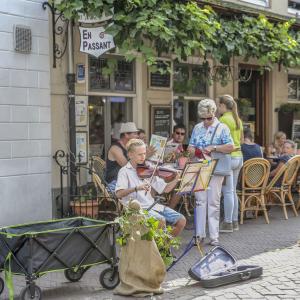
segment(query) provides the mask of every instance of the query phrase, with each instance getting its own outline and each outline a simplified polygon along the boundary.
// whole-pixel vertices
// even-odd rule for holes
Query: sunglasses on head
[[[205,118],[199,118],[203,121],[207,120],[208,121],[212,121],[213,119],[213,117],[209,117]]]
[[[185,132],[179,132],[175,131],[175,134],[183,136],[185,135]]]

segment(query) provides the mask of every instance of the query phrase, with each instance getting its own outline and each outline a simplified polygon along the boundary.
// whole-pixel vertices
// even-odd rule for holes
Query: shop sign
[[[80,51],[86,53],[90,54],[98,58],[100,56],[104,53],[114,48],[115,48],[114,40],[112,35],[105,33],[105,29],[102,27],[91,28],[79,27],[81,40],[80,45]]]

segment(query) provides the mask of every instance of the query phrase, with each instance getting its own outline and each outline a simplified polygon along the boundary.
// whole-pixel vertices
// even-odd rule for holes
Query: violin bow
[[[149,182],[150,186],[153,180],[154,176],[154,174],[155,174],[159,164],[160,160],[162,160],[165,150],[167,142],[165,142],[161,153],[159,157],[153,170],[153,172],[150,178]],[[145,195],[147,195],[147,192],[149,191],[145,191]]]

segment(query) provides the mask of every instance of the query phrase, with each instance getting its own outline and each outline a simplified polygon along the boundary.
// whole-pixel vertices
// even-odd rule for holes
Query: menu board
[[[151,108],[151,134],[160,135],[158,136],[168,137],[170,136],[171,128],[171,108],[170,106],[158,105],[152,105]]]

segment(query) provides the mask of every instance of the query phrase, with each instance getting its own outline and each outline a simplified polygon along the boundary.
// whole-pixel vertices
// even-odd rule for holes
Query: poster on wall
[[[165,105],[151,105],[151,134],[153,134],[164,137],[169,137],[171,132],[171,124],[172,124],[171,120],[172,116],[171,111],[171,106]]]
[[[76,132],[76,163],[81,164],[87,164],[88,160],[88,156],[87,153],[88,149],[87,144],[87,133],[86,131],[82,131],[80,132]]]
[[[76,82],[79,83],[85,83],[85,65],[83,64],[77,64],[76,71]]]
[[[75,108],[76,122],[76,126],[87,126],[88,110],[88,96],[76,96],[75,99]]]

